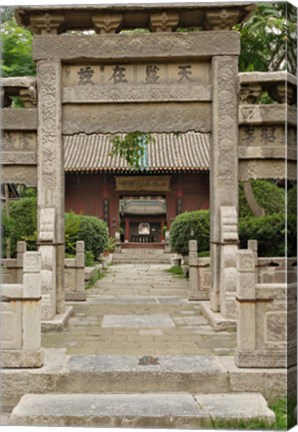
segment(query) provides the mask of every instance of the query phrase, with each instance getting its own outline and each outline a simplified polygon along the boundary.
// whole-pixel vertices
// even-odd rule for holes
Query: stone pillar
[[[38,62],[37,68],[38,74],[38,114],[39,118],[38,133],[38,209],[39,214],[43,208],[54,208],[56,216],[55,233],[55,245],[56,264],[55,268],[56,292],[56,313],[62,314],[65,309],[64,280],[64,174],[64,161],[61,128],[61,65],[60,61],[42,61]],[[40,226],[38,226],[39,234],[38,236],[40,240]]]
[[[220,274],[219,280],[220,294],[220,311],[225,318],[236,319],[236,307],[235,303],[237,271],[236,268],[236,256],[238,249],[239,238],[238,237],[238,221],[237,212],[235,207],[221,207],[220,211],[221,247]]]
[[[82,295],[82,299],[85,299],[85,289],[84,280],[85,258],[85,246],[84,241],[77,241],[76,244],[76,279],[75,277],[76,285],[76,292],[80,293]]]
[[[210,298],[212,310],[216,312],[220,311],[220,267],[222,251],[220,227],[220,208],[223,206],[230,206],[238,208],[238,108],[237,85],[238,63],[238,56],[213,56],[212,62],[213,99],[212,110],[212,135],[211,158],[210,174],[211,230],[211,267],[212,277]]]
[[[41,208],[39,214],[39,251],[41,255],[41,287],[42,301],[41,305],[42,309],[42,320],[49,320],[53,319],[56,313],[56,257],[55,234],[55,208]]]
[[[198,288],[198,282],[199,284],[198,277],[198,248],[197,241],[195,240],[190,240],[189,243],[189,287],[188,298],[189,300],[196,299]]]
[[[17,244],[17,268],[18,266],[17,273],[17,283],[22,284],[23,282],[23,263],[24,253],[25,253],[27,249],[26,242],[24,241],[18,241]]]
[[[122,252],[121,237],[120,232],[116,231],[115,234],[115,251],[116,253],[120,253]]]
[[[256,347],[256,283],[255,260],[255,253],[250,249],[246,250],[238,250],[236,261],[237,277],[237,308],[238,312],[237,329],[237,352],[253,351]],[[237,358],[238,360],[238,354],[236,354],[236,364],[238,365]]]
[[[166,230],[168,231],[165,231],[165,240],[164,253],[171,253],[170,236],[170,231]]]

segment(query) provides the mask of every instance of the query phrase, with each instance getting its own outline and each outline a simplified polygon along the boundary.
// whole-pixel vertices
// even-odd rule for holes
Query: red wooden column
[[[128,240],[129,241],[130,232],[129,219],[130,218],[126,218],[125,221],[125,240]]]

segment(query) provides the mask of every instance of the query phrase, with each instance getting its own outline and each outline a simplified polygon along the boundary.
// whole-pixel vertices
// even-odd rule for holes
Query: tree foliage
[[[139,131],[135,131],[127,134],[122,138],[117,135],[112,140],[113,147],[112,148],[111,155],[118,155],[124,159],[125,159],[129,166],[134,169],[139,169],[147,165],[145,160],[144,162],[144,158],[146,154],[147,148],[149,142],[153,141],[153,138],[151,134],[145,133]]]
[[[255,198],[260,207],[264,209],[266,215],[283,212],[285,211],[285,190],[277,186],[273,181],[267,180],[252,180],[252,187]],[[254,216],[249,206],[245,197],[242,183],[240,183],[239,190],[239,217],[244,218]]]
[[[242,24],[235,26],[235,29],[240,31],[241,41],[241,52],[239,60],[239,71],[270,71],[287,70],[296,75],[297,43],[297,13],[296,8],[287,2],[273,2],[271,3],[258,3],[255,11],[248,21]]]
[[[0,28],[1,52],[2,50],[1,63],[1,74],[3,77],[22,76],[32,76],[36,75],[36,67],[32,57],[32,35],[30,31],[17,25],[13,16],[13,12],[12,8],[3,7],[0,9],[2,21]]]

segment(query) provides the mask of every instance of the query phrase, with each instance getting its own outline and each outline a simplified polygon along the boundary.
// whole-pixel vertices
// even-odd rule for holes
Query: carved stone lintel
[[[234,25],[238,22],[239,14],[239,10],[227,9],[220,9],[222,10],[210,11],[206,13],[204,25],[205,29],[210,30],[231,30]]]
[[[262,86],[258,83],[248,83],[250,84],[245,84],[241,85],[239,93],[239,98],[241,103],[244,104],[256,104],[258,101],[261,95],[262,91]]]
[[[31,17],[31,27],[32,31],[38,34],[57,34],[61,33],[65,19],[64,15],[60,14],[59,15],[55,14],[51,14],[48,12],[36,15]]]
[[[156,13],[152,13],[150,16],[150,28],[152,32],[171,32],[175,30],[179,22],[179,17],[178,13],[172,12],[168,12],[162,11],[164,12]]]
[[[119,14],[96,14],[92,16],[92,21],[95,28],[95,30],[97,34],[109,33],[114,33],[118,32],[121,28],[121,26],[123,19],[123,15],[118,13]]]
[[[19,94],[24,104],[24,107],[27,108],[34,108],[36,105],[36,90],[34,86],[30,86],[29,88],[24,89],[20,89]]]

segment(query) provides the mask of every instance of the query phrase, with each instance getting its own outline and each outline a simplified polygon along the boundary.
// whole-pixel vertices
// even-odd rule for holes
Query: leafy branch
[[[146,149],[149,143],[155,141],[151,134],[137,131],[126,134],[123,139],[117,135],[112,140],[113,147],[110,153],[111,156],[118,155],[124,159],[125,159],[129,166],[135,169],[139,169],[143,166],[142,162],[145,155]]]

